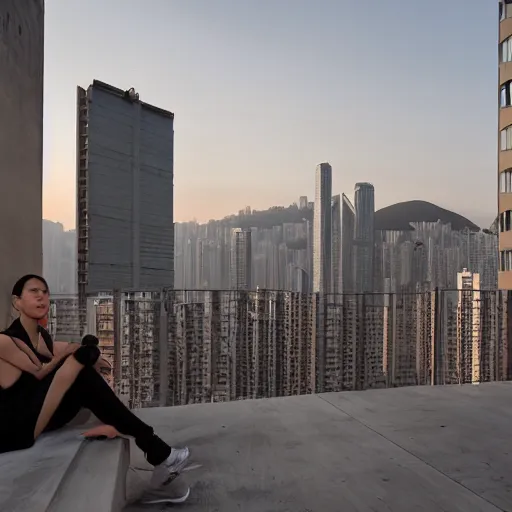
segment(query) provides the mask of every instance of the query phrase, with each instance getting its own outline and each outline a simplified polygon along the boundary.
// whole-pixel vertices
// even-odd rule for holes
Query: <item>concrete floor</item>
[[[495,383],[476,386],[424,387],[341,393],[145,410],[140,413],[170,444],[190,446],[193,462],[204,464],[202,468],[181,476],[192,488],[190,500],[179,508],[192,512],[367,512],[417,512],[422,511],[473,512],[512,511],[512,383]],[[162,506],[145,507],[129,506],[127,512],[162,510]],[[140,453],[133,449],[134,464],[142,464]]]

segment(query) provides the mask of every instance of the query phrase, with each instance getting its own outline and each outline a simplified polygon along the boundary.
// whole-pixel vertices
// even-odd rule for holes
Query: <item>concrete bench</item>
[[[97,441],[86,441],[80,435],[84,428],[69,428],[41,436],[33,447],[27,450],[0,454],[0,512],[88,512],[92,511],[105,512],[120,512],[125,505],[126,495],[126,476],[129,465],[129,442],[124,439]]]

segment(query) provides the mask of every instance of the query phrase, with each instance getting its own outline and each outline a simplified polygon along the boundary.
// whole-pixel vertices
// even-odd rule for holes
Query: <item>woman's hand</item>
[[[55,341],[53,346],[54,356],[62,358],[62,357],[66,357],[74,353],[80,347],[80,343],[73,342]]]
[[[66,357],[74,353],[75,351],[79,349],[81,345],[78,343],[72,342],[70,342],[64,347],[63,348],[61,353],[63,357]]]
[[[43,368],[49,365],[54,365],[58,364],[65,359],[71,355],[80,348],[80,344],[71,342],[66,343],[59,342],[59,348],[57,352],[49,363],[43,364]]]

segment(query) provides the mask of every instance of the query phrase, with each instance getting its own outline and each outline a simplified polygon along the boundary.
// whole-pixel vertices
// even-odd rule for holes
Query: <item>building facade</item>
[[[341,271],[341,289],[343,293],[353,293],[355,284],[354,275],[354,244],[355,222],[355,210],[349,198],[344,194],[342,194],[341,203]]]
[[[332,258],[332,211],[331,207],[332,189],[332,168],[330,164],[326,163],[321,163],[316,167],[315,182],[315,193],[313,227],[313,293],[329,293],[331,288]]]
[[[77,225],[78,247],[78,289],[81,313],[81,325],[85,325],[86,295],[109,289],[143,289],[174,286],[173,166],[173,113],[142,102],[134,89],[124,91],[95,80],[87,90],[78,87],[77,122]]]
[[[342,290],[341,286],[342,282],[341,278],[342,260],[341,262],[342,246],[342,236],[341,213],[341,197],[339,194],[332,197],[331,210],[331,217],[332,227],[331,231],[332,237],[331,244],[331,261],[332,265],[331,276],[331,292],[338,295]]]
[[[252,286],[252,234],[251,230],[237,228],[232,230],[231,253],[231,262],[230,266],[231,274],[231,289],[251,290]]]
[[[0,329],[8,322],[10,310],[10,291],[15,281],[26,273],[42,273],[42,167],[43,145],[43,72],[44,50],[44,0],[1,0],[0,6],[0,187],[3,192],[0,204],[0,239],[9,242],[3,244],[0,258]],[[21,212],[19,198],[23,198],[24,206]]]
[[[457,363],[459,367],[459,384],[465,383],[480,382],[480,372],[481,350],[482,343],[481,336],[481,310],[482,298],[480,290],[480,278],[479,274],[473,273],[464,268],[461,272],[457,273],[458,289],[457,328]]]
[[[43,232],[43,274],[48,283],[52,294],[76,294],[76,234],[75,230],[66,231],[61,223],[43,220],[42,230]]]
[[[499,265],[498,284],[500,289],[512,289],[512,227],[511,222],[512,200],[512,108],[512,77],[512,0],[500,0],[499,5],[499,73],[498,94],[499,98],[498,121],[499,138],[498,145],[498,195],[499,237]]]
[[[357,293],[365,293],[374,291],[373,277],[374,263],[374,230],[375,196],[373,184],[367,183],[357,183],[355,186],[354,203],[355,211],[355,228],[354,251],[355,273],[355,288]]]

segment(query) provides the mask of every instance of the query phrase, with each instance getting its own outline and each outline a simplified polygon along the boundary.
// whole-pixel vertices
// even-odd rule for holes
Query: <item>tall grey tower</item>
[[[341,201],[341,261],[341,288],[343,293],[354,293],[354,252],[355,214],[354,207],[347,196],[343,193]]]
[[[316,167],[315,184],[315,191],[313,237],[313,292],[318,293],[329,293],[331,289],[332,261],[332,213],[331,209],[332,179],[332,168],[330,164],[326,163],[321,163]]]
[[[355,269],[355,290],[357,293],[374,292],[373,280],[374,254],[374,225],[375,201],[374,186],[369,183],[357,183],[355,187],[354,203],[355,213],[354,265]]]
[[[252,248],[251,237],[252,233],[250,229],[243,229],[237,228],[232,230],[231,257],[231,288],[235,289],[248,290],[252,289]]]
[[[341,293],[342,275],[342,263],[341,259],[342,249],[342,236],[341,213],[341,195],[332,196],[331,213],[332,231],[331,264],[332,264],[331,277],[332,281],[331,288],[332,293],[336,294]]]
[[[0,255],[0,328],[5,328],[10,311],[10,291],[17,278],[28,273],[42,274],[42,172],[43,150],[43,72],[44,50],[44,0],[0,0],[0,189],[2,193],[0,204],[0,239],[3,243]],[[19,205],[22,197],[23,206]]]
[[[133,289],[173,287],[174,281],[173,166],[173,113],[140,101],[138,94],[132,89],[125,91],[95,80],[87,90],[78,87],[77,124],[77,198],[78,278],[80,322],[83,327],[86,294],[113,289]]]

